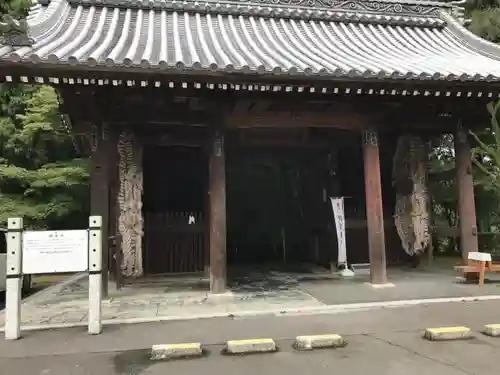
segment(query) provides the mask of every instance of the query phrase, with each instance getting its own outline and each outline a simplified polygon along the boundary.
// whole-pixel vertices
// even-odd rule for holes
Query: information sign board
[[[79,272],[88,270],[88,230],[65,230],[61,231],[24,231],[22,241],[22,268],[24,274],[62,273],[71,272]]]

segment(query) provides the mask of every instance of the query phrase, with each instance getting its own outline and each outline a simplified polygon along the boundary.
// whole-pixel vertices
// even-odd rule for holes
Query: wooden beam
[[[256,100],[251,107],[251,111],[254,112],[264,112],[268,111],[272,103],[272,100]]]
[[[467,133],[463,126],[459,124],[455,136],[455,153],[456,179],[458,191],[458,208],[460,239],[461,252],[463,261],[467,262],[469,252],[478,252],[478,243],[475,202],[474,195],[474,191],[470,145],[468,140]]]
[[[351,111],[338,110],[333,112],[323,112],[319,113],[309,112],[296,113],[288,112],[269,111],[255,112],[232,112],[228,114],[227,124],[229,128],[273,127],[327,127],[345,129],[364,129],[373,123],[374,118],[367,114],[362,114]]]
[[[253,102],[252,100],[244,99],[240,99],[235,102],[233,109],[235,111],[241,113],[247,112],[251,106]]]
[[[224,140],[224,136],[222,130],[217,130],[214,136],[212,146],[210,151],[209,174],[209,203],[210,209],[209,213],[210,237],[210,289],[213,294],[223,294],[226,290],[226,238],[227,234],[226,225],[226,181]]]
[[[200,131],[199,134],[171,134],[167,133],[168,128],[162,131],[160,130],[153,131],[152,134],[141,134],[140,136],[142,144],[146,146],[175,146],[198,147],[206,145],[209,137],[205,133]],[[187,130],[188,128],[186,125],[185,127]]]
[[[239,148],[288,148],[305,149],[328,149],[332,147],[332,143],[326,142],[315,141],[301,140],[261,140],[243,139],[227,147],[232,149]]]
[[[363,144],[364,171],[365,183],[366,209],[369,251],[371,284],[385,284],[387,281],[386,266],[386,257],[384,224],[381,185],[380,164],[378,135],[376,131],[363,131]]]
[[[207,126],[207,113],[203,111],[192,111],[188,109],[184,110],[178,108],[177,110],[173,107],[167,107],[161,110],[154,110],[145,106],[138,106],[127,109],[113,108],[108,109],[106,112],[102,112],[102,120],[111,123],[134,124],[143,126],[148,124],[155,125],[190,125]]]

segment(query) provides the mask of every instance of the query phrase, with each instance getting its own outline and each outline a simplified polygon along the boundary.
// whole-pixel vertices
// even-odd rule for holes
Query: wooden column
[[[458,208],[460,239],[460,246],[463,261],[467,261],[469,252],[478,252],[477,226],[472,170],[470,146],[468,139],[466,130],[459,124],[455,137],[455,156],[456,180],[458,191]]]
[[[109,264],[108,257],[108,245],[109,205],[108,167],[107,149],[109,145],[106,129],[102,127],[92,126],[91,137],[91,215],[98,215],[102,217],[102,294],[105,299],[108,295]]]
[[[383,284],[387,282],[386,267],[384,226],[381,185],[380,164],[378,138],[377,131],[364,131],[362,137],[364,165],[366,208],[370,265],[371,284]]]
[[[121,276],[121,242],[118,236],[119,235],[118,226],[118,216],[119,212],[118,205],[119,182],[118,175],[118,166],[119,158],[117,146],[119,130],[114,126],[109,126],[109,147],[107,148],[108,156],[108,175],[109,187],[108,191],[109,197],[109,230],[108,237],[114,237],[113,241],[115,248],[115,253],[113,257],[110,249],[108,249],[109,271],[111,276],[115,283],[117,291],[123,284],[123,279]],[[110,244],[108,241],[108,248]]]
[[[224,137],[221,131],[217,130],[213,139],[213,143],[210,151],[209,170],[209,219],[210,231],[209,238],[210,274],[210,291],[215,294],[223,294],[226,290],[226,237],[227,233],[226,228],[226,180],[224,144]]]
[[[213,144],[211,141],[209,144],[204,146],[204,152],[206,172],[205,180],[204,189],[207,193],[204,197],[204,211],[203,215],[205,223],[204,226],[204,252],[203,257],[204,261],[203,268],[204,277],[210,277],[210,213],[210,203],[209,180],[211,159]]]

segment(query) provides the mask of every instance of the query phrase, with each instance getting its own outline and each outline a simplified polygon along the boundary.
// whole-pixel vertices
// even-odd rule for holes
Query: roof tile
[[[267,17],[215,12],[177,11],[103,6],[71,5],[65,0],[52,0],[48,7],[41,7],[30,15],[30,35],[35,41],[34,46],[18,48],[0,45],[0,60],[38,63],[112,67],[136,67],[190,71],[211,71],[279,75],[316,75],[338,77],[445,80],[500,80],[500,53],[487,49],[483,51],[473,43],[469,44],[459,37],[460,27],[445,13],[439,14],[442,19],[401,17],[356,13],[356,21],[344,19],[337,13],[329,13],[329,20],[282,17]],[[289,0],[291,4],[302,0]]]

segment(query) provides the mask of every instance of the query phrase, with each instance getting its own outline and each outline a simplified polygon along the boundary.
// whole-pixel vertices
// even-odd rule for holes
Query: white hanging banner
[[[337,265],[339,266],[347,264],[346,244],[345,229],[344,201],[343,196],[338,198],[330,198],[333,210],[334,217],[336,229],[338,246],[338,258]]]

